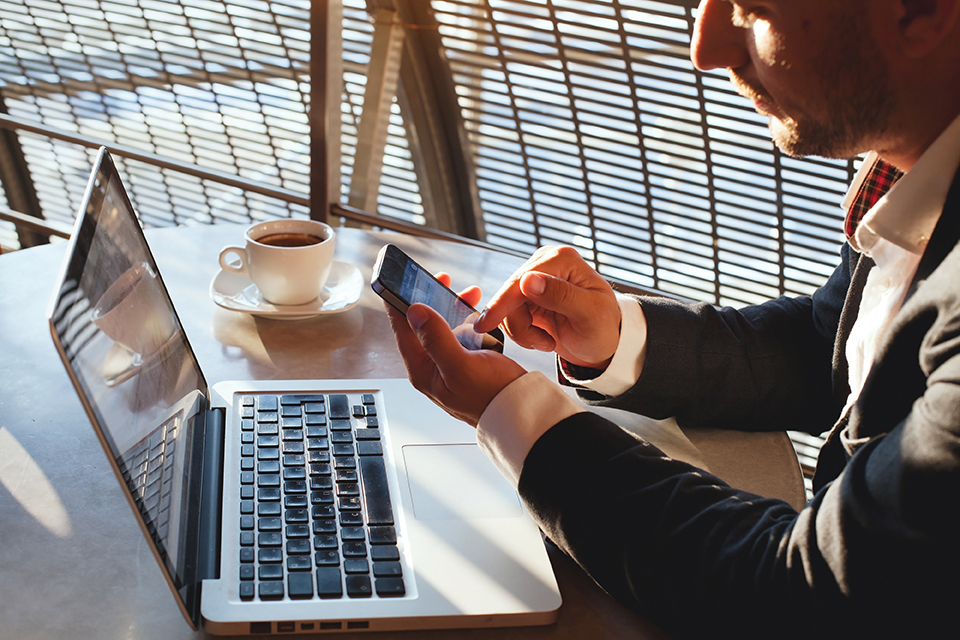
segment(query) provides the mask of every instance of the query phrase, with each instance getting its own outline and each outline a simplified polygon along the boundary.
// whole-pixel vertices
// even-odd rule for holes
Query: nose
[[[691,58],[695,66],[702,71],[718,68],[738,68],[749,62],[749,53],[745,45],[745,30],[732,24],[733,5],[727,0],[701,0],[695,25],[691,45]]]

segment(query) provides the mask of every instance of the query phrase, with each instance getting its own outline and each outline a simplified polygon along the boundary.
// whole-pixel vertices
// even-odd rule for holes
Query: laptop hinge
[[[213,408],[207,411],[204,434],[203,467],[200,501],[200,527],[198,539],[198,583],[205,579],[220,577],[220,541],[222,508],[223,454],[225,409]]]

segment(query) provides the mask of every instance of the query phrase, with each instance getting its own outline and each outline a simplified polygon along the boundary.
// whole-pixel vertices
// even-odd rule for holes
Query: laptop
[[[107,456],[182,613],[191,627],[229,635],[546,625],[555,621],[561,598],[541,536],[514,491],[477,448],[473,430],[450,417],[401,379],[254,381],[221,381],[209,387],[179,320],[110,154],[102,147],[93,166],[48,315],[54,342]]]

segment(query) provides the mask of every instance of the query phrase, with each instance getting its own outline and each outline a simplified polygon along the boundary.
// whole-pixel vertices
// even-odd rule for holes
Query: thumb
[[[424,304],[414,304],[407,309],[407,319],[409,324],[427,355],[435,364],[442,375],[451,367],[456,366],[456,357],[461,355],[462,346],[456,338],[445,319],[438,312]]]

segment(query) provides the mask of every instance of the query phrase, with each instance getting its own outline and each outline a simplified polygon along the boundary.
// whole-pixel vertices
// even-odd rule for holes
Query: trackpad
[[[415,517],[420,520],[459,520],[520,517],[523,513],[518,494],[503,477],[475,444],[454,444],[450,445],[408,445],[402,447],[404,463],[413,501]]]

